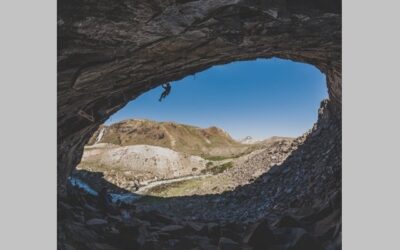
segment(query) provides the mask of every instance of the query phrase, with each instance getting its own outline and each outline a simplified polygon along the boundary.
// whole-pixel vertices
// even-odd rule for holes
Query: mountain
[[[99,143],[106,143],[121,146],[144,145],[158,146],[171,149],[175,151],[196,155],[211,159],[218,158],[226,158],[235,157],[247,153],[250,149],[250,145],[243,144],[233,139],[228,133],[221,129],[216,127],[203,128],[171,122],[158,122],[149,120],[129,119],[107,126],[101,126],[95,133],[89,141],[88,145],[93,145]]]
[[[246,137],[240,140],[239,142],[243,144],[252,144],[257,143],[260,141],[256,140],[250,136],[246,136]]]
[[[220,128],[215,127],[203,128],[171,122],[159,122],[148,120],[137,120],[129,119],[107,126],[101,126],[90,139],[86,146],[80,163],[77,167],[74,176],[85,180],[93,185],[94,175],[101,172],[105,180],[121,188],[132,191],[151,182],[182,178],[201,176],[220,173],[232,167],[231,161],[249,153],[261,145],[246,145],[234,140],[230,135]]]
[[[244,185],[266,171],[272,163],[276,163],[285,158],[288,152],[288,148],[294,139],[285,137],[274,137],[261,141],[256,141],[249,136],[239,142],[234,140],[228,133],[218,127],[203,128],[170,122],[159,122],[148,120],[126,120],[107,126],[101,126],[90,139],[85,148],[81,161],[74,176],[89,182],[93,186],[98,186],[95,177],[98,173],[102,173],[103,178],[113,184],[126,190],[135,191],[152,183],[162,182],[164,187],[155,188],[168,196],[170,192],[170,185],[177,187],[178,183],[174,182],[169,185],[163,181],[183,181],[191,187],[189,191],[184,188],[171,191],[175,195],[186,194],[190,191],[194,194],[218,193],[239,185]],[[271,158],[270,151],[276,155]],[[193,177],[198,179],[185,179]],[[212,175],[216,177],[206,177]]]

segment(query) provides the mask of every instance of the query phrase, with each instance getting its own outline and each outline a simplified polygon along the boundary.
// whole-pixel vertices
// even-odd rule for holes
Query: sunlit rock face
[[[111,115],[141,94],[166,82],[180,79],[186,76],[213,66],[239,60],[278,57],[313,64],[326,74],[330,100],[334,114],[340,119],[341,111],[341,1],[287,0],[254,1],[250,0],[169,1],[93,0],[58,0],[58,6],[58,136],[58,186],[60,194],[64,189],[67,177],[80,161],[84,145],[97,128]]]

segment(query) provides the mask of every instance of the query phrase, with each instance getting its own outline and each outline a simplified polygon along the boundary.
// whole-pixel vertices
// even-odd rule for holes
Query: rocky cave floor
[[[58,249],[180,249],[184,250],[197,249],[255,249],[303,249],[307,250],[320,249],[341,249],[341,124],[330,112],[328,102],[322,102],[318,121],[311,131],[296,140],[301,143],[281,165],[277,165],[251,183],[220,194],[169,198],[164,202],[130,205],[124,204],[105,209],[99,209],[96,198],[77,190],[70,190],[69,195],[58,197]]]

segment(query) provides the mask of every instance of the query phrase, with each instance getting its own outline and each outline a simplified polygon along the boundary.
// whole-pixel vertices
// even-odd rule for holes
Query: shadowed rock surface
[[[58,0],[58,118],[58,217],[58,249],[236,249],[341,249],[341,15],[341,2],[332,0],[315,1],[309,0],[296,1],[292,0],[261,0],[172,1]],[[84,146],[92,135],[107,118],[144,92],[169,81],[177,80],[215,65],[236,61],[277,57],[313,64],[326,74],[330,101],[322,103],[327,111],[320,113],[318,124],[294,153],[279,167],[273,168],[264,176],[252,183],[220,196],[215,196],[216,206],[201,202],[211,219],[216,218],[215,209],[223,208],[227,219],[237,219],[237,205],[248,205],[242,222],[201,222],[201,218],[191,221],[175,218],[166,218],[158,212],[138,211],[130,207],[127,216],[119,207],[116,212],[104,213],[95,208],[96,202],[85,195],[73,194],[65,198],[67,178],[80,161]],[[195,202],[210,198],[189,197],[184,202]],[[207,223],[203,228],[200,224],[188,226],[187,223]],[[193,206],[186,211],[195,211]],[[251,221],[256,218],[261,218],[256,222]],[[265,206],[259,205],[266,201]]]

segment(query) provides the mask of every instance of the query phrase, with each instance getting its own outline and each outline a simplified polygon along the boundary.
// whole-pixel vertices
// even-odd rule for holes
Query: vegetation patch
[[[211,173],[215,175],[223,172],[233,167],[234,166],[232,162],[228,162],[223,164],[215,166],[206,166],[206,169],[203,169],[201,172],[202,174]]]
[[[202,179],[192,179],[190,180],[185,180],[177,182],[161,185],[155,187],[150,189],[147,193],[147,195],[153,195],[149,197],[152,197],[157,196],[164,197],[168,197],[183,196],[187,195],[190,191],[196,190],[198,187],[202,185],[203,181]],[[154,199],[159,202],[160,200]],[[145,201],[147,204],[147,198]]]
[[[202,158],[207,160],[214,161],[220,161],[230,159],[235,159],[248,154],[258,149],[262,148],[261,146],[257,145],[252,145],[242,152],[236,154],[226,155],[206,155],[204,154],[200,155]]]
[[[207,160],[214,161],[219,161],[228,159],[232,158],[236,158],[232,156],[214,156],[206,155],[202,155],[202,159],[203,158]]]

